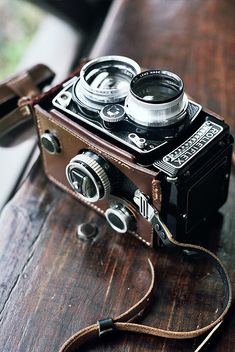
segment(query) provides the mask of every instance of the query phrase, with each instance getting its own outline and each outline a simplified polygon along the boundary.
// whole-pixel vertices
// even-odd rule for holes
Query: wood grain
[[[148,286],[150,278],[148,274],[147,257],[152,258],[156,268],[157,281],[154,305],[145,317],[144,322],[155,326],[187,330],[208,322],[214,317],[216,308],[221,309],[221,285],[215,281],[218,277],[203,263],[185,258],[164,248],[154,252],[130,236],[121,236],[110,231],[104,219],[79,203],[47,181],[39,164],[36,164],[32,173],[13,200],[6,207],[1,217],[2,228],[0,246],[1,297],[0,350],[8,352],[13,351],[57,351],[63,341],[78,329],[94,322],[102,317],[113,316],[125,310],[139,299]],[[121,334],[101,341],[97,347],[97,342],[87,346],[89,351],[114,350],[147,351],[155,348],[160,351],[187,351],[198,344],[199,340],[182,342],[168,341],[163,339]],[[234,222],[231,209],[234,201],[234,191],[231,190],[228,202],[223,209],[222,215],[217,214],[206,230],[210,246],[222,259],[229,268],[234,283],[235,275],[231,270],[234,266],[233,245]],[[93,242],[83,242],[76,239],[76,225],[84,220],[99,225],[99,234]],[[219,340],[218,351],[222,351],[221,346],[232,343],[230,336],[234,327],[234,321],[230,319]]]
[[[235,89],[235,81],[233,77],[235,70],[234,52],[235,48],[235,2],[231,0],[222,1],[218,0],[139,0],[132,1],[123,0],[116,0],[112,8],[112,16],[108,17],[90,55],[95,57],[101,55],[116,54],[129,56],[138,62],[142,67],[151,68],[168,69],[180,75],[184,81],[186,91],[197,101],[221,115],[235,128],[235,121],[234,117],[235,105],[234,93]]]
[[[119,235],[110,230],[104,219],[60,190],[46,179],[39,161],[15,196],[5,208],[0,218],[0,352],[56,352],[64,341],[77,330],[107,316],[115,316],[134,304],[143,294],[149,285],[147,258],[151,258],[156,268],[157,279],[154,303],[142,319],[145,324],[171,329],[188,330],[209,322],[218,314],[222,304],[222,287],[217,274],[203,261],[187,258],[164,248],[153,251],[128,235]],[[178,73],[184,78],[187,91],[206,106],[223,115],[235,131],[234,113],[235,109],[234,94],[235,55],[234,36],[235,5],[233,1],[207,0],[184,1],[156,0],[117,0],[114,4],[92,54],[97,55],[114,53],[131,56],[145,67],[165,67]],[[220,257],[228,268],[235,290],[235,224],[234,220],[235,198],[235,177],[232,173],[228,200],[221,210],[208,221],[204,233],[199,234],[200,240]],[[197,347],[201,340],[176,341],[131,334],[118,333],[86,344],[83,351],[176,351],[191,351]],[[207,351],[223,352],[235,350],[235,318],[232,312],[207,347]],[[96,224],[100,230],[94,241],[84,242],[76,238],[76,226],[83,221]]]

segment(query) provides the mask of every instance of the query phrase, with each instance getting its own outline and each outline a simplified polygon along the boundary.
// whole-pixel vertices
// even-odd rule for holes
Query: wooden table
[[[14,197],[5,208],[0,219],[0,352],[55,352],[72,333],[107,316],[114,316],[131,306],[142,296],[149,284],[147,257],[151,258],[156,268],[157,281],[154,304],[142,320],[145,324],[171,329],[189,330],[210,321],[216,314],[216,308],[220,306],[222,289],[216,276],[203,261],[192,261],[166,249],[150,250],[129,235],[120,236],[110,229],[103,218],[78,202],[49,182],[44,175],[39,160],[27,179]],[[120,54],[132,57],[143,67],[167,68],[179,74],[185,81],[186,90],[197,101],[224,116],[235,133],[235,98],[235,59],[235,2],[231,0],[176,0],[116,0],[113,5],[91,55]],[[232,173],[228,201],[206,226],[206,246],[215,252],[226,264],[235,287],[235,235],[234,231],[235,179]],[[197,347],[202,338],[185,341],[176,341],[139,335],[118,333],[89,343],[83,349],[89,351],[191,351]],[[206,351],[235,351],[235,318],[232,312],[207,346]],[[76,226],[82,222],[91,222],[99,227],[98,236],[92,241],[84,242],[76,238]]]

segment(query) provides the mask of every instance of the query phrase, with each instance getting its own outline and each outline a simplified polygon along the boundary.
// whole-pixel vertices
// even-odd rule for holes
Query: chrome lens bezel
[[[73,92],[73,99],[91,109],[100,110],[104,104],[115,103],[119,102],[124,100],[127,95],[129,91],[129,87],[125,89],[116,88],[110,89],[103,89],[91,87],[86,80],[86,75],[89,70],[96,65],[99,64],[107,65],[116,67],[120,66],[120,70],[126,70],[126,76],[130,75],[130,84],[133,77],[134,77],[141,72],[140,66],[133,60],[129,58],[123,56],[113,55],[96,58],[90,61],[81,68],[79,79],[75,82]],[[113,66],[112,63],[117,63]]]
[[[163,70],[150,70],[141,73],[134,78],[131,83],[130,87],[130,91],[126,98],[125,103],[125,110],[129,118],[133,121],[141,125],[149,127],[163,127],[172,125],[181,121],[187,116],[188,99],[184,91],[184,86],[183,82],[180,77],[173,73],[169,71]],[[163,75],[175,79],[180,85],[179,92],[174,96],[167,99],[163,102],[152,101],[148,101],[141,97],[137,95],[135,91],[133,91],[133,86],[138,80],[148,75],[150,76]]]
[[[181,78],[177,75],[176,74],[169,71],[163,70],[148,70],[143,72],[142,72],[134,77],[131,82],[130,85],[130,90],[133,96],[134,96],[139,100],[147,103],[156,104],[165,104],[169,102],[173,101],[176,99],[183,93],[184,89],[184,84]],[[174,96],[167,99],[161,100],[163,101],[155,100],[146,100],[138,95],[135,91],[136,89],[136,84],[143,79],[150,78],[157,78],[157,81],[158,80],[163,77],[164,77],[172,81],[172,83],[175,83],[175,85],[178,85],[178,91]]]

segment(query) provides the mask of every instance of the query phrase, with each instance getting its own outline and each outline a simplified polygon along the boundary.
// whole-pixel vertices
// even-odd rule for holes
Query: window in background
[[[5,78],[15,72],[17,66],[24,55],[24,53],[39,25],[44,15],[44,13],[37,7],[24,1],[16,0],[0,0],[0,15],[1,19],[0,26],[0,79]]]

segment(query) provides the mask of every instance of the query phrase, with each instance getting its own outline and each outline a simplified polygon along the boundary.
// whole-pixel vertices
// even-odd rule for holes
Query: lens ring
[[[130,83],[134,76],[140,72],[140,67],[135,61],[127,57],[114,55],[115,56],[103,56],[90,61],[82,67],[78,81],[75,82],[73,92],[74,100],[79,103],[79,101],[88,107],[90,106],[98,110],[102,108],[102,104],[116,103],[124,100],[129,91]]]
[[[166,127],[183,121],[187,116],[188,99],[184,91],[184,84],[180,77],[173,73],[168,71],[154,70],[150,70],[141,73],[133,79],[130,85],[130,91],[125,101],[125,111],[131,120],[141,125],[149,127]],[[161,79],[153,79],[157,77]]]
[[[133,215],[131,211],[125,206],[120,203],[118,203],[111,205],[105,212],[105,216],[107,221],[112,228],[116,231],[120,233],[125,233],[129,230],[132,229],[135,224]]]
[[[120,212],[114,210],[113,208],[112,210],[108,209],[105,214],[107,220],[111,227],[118,232],[123,233],[127,232],[127,226],[126,222],[122,218],[120,214]]]
[[[175,74],[171,72],[162,70],[148,70],[150,71],[145,71],[139,74],[133,78],[130,85],[130,89],[132,93],[135,97],[141,101],[153,104],[162,104],[170,102],[178,98],[182,93],[184,89],[184,84],[181,78]],[[138,93],[138,89],[140,89],[142,84],[142,90],[146,85],[147,81],[147,89],[146,87],[148,93],[151,93],[151,88],[155,89],[155,93],[158,93],[159,96],[150,100],[140,96]],[[168,92],[168,97],[162,97],[163,93],[161,92],[159,88],[164,88],[166,96]],[[144,92],[146,93],[145,89]],[[143,96],[143,90],[142,93]]]
[[[67,179],[69,183],[76,193],[83,199],[90,202],[95,202],[102,198],[103,191],[98,185],[97,178],[87,170],[87,169],[83,164],[79,164],[70,162],[66,169],[66,173]],[[95,194],[92,195],[92,197],[87,197],[78,192],[74,187],[74,185],[72,177],[72,173],[75,169],[75,171],[80,171],[84,172],[85,175],[89,177],[91,181],[95,188]]]

